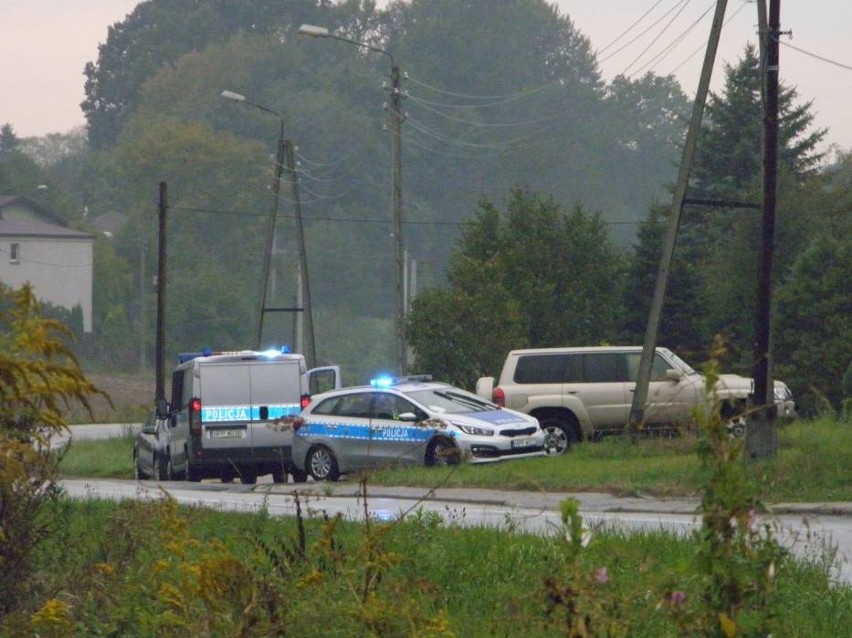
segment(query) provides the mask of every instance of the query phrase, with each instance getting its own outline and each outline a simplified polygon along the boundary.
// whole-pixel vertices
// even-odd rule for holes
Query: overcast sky
[[[84,97],[84,64],[97,59],[97,46],[106,40],[108,26],[122,20],[138,4],[138,0],[0,0],[0,124],[10,123],[20,137],[66,131],[85,122],[79,106]],[[649,70],[662,75],[674,73],[688,93],[696,89],[715,0],[557,0],[562,14],[570,16],[579,30],[590,37],[606,79],[619,73],[642,74]],[[792,38],[784,36],[780,52],[782,82],[797,87],[801,98],[813,100],[817,126],[829,128],[828,143],[852,150],[852,115],[848,114],[852,96],[852,51],[849,47],[852,6],[851,0],[781,0],[782,31],[792,30]],[[727,19],[714,72],[713,89],[718,89],[723,76],[723,62],[736,63],[748,41],[756,43],[756,3],[728,0]]]

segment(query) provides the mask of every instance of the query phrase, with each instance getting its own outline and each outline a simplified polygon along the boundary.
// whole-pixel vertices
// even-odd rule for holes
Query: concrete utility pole
[[[304,344],[302,353],[306,359],[306,364],[309,369],[317,365],[311,298],[305,238],[301,210],[297,168],[295,160],[295,150],[292,142],[288,139],[284,144],[287,167],[291,186],[297,235],[299,246],[299,262],[302,306],[302,319],[303,327],[302,336]]]
[[[167,199],[167,185],[162,181],[159,186],[158,215],[158,264],[157,287],[156,354],[155,403],[158,417],[165,417],[165,383],[164,379],[165,371],[165,304],[167,277],[166,279],[167,267],[166,233]]]
[[[280,186],[284,163],[285,148],[284,129],[283,119],[279,115],[280,123],[273,187],[273,198],[272,209],[268,221],[265,241],[263,267],[260,282],[260,291],[257,311],[256,326],[255,349],[260,350],[262,343],[264,317],[267,307],[267,299],[269,284],[269,276],[271,265],[279,203]]]
[[[774,456],[777,451],[777,432],[775,426],[774,382],[771,371],[771,303],[777,180],[779,70],[780,0],[769,0],[769,24],[760,23],[760,35],[766,54],[763,66],[764,78],[764,136],[762,237],[755,318],[755,332],[753,356],[753,381],[754,385],[746,431],[745,454],[747,460]],[[759,6],[766,0],[758,0]]]
[[[704,110],[724,18],[727,0],[718,0],[709,38],[685,144],[680,165],[678,177],[674,191],[668,227],[664,238],[663,249],[653,295],[630,413],[630,429],[635,430],[644,420],[644,406],[647,400],[649,382],[660,322],[670,271],[671,263],[692,163]]]
[[[408,355],[404,329],[404,323],[406,314],[405,273],[403,223],[404,218],[402,192],[401,137],[401,125],[404,118],[402,107],[402,100],[405,96],[401,89],[401,80],[400,69],[389,51],[365,42],[350,39],[330,32],[327,28],[304,23],[297,31],[300,35],[317,38],[330,38],[368,49],[386,55],[391,63],[390,86],[391,93],[390,98],[391,166],[392,195],[391,200],[392,232],[394,241],[395,263],[395,287],[396,307],[394,315],[396,338],[396,363],[397,373],[402,376],[406,374]]]

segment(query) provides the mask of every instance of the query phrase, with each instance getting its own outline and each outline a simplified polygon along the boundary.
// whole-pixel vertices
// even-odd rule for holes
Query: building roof
[[[9,237],[75,238],[82,239],[93,238],[91,234],[67,228],[65,222],[36,203],[22,196],[10,195],[12,196],[0,196],[0,236]],[[13,206],[19,209],[23,209],[29,214],[21,215],[8,215]]]

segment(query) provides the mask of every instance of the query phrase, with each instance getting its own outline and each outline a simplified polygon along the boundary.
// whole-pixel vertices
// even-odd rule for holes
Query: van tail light
[[[304,409],[311,403],[311,399],[310,395],[306,394],[302,394],[300,398],[300,409]]]
[[[188,407],[190,431],[200,432],[201,428],[201,400],[198,398],[194,398],[190,400]]]
[[[305,425],[305,420],[300,417],[296,417],[292,422],[292,429],[294,433],[298,431],[299,429]]]
[[[503,389],[499,387],[494,387],[492,394],[492,402],[502,407],[505,407],[505,393]]]

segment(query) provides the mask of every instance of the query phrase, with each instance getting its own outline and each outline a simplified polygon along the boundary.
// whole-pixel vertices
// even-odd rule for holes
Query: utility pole
[[[139,274],[140,280],[139,285],[140,302],[139,323],[140,349],[139,353],[140,357],[140,370],[143,374],[146,370],[147,327],[146,294],[147,287],[146,284],[146,259],[147,243],[144,237],[139,239],[140,255],[140,269]]]
[[[285,140],[284,147],[293,200],[294,212],[299,248],[299,276],[302,304],[302,319],[303,327],[302,336],[304,343],[303,353],[308,369],[316,366],[316,352],[308,269],[305,238],[301,211],[298,174],[295,159],[295,150],[291,140]]]
[[[279,203],[280,184],[284,163],[285,145],[283,120],[281,120],[280,125],[276,156],[275,173],[273,184],[273,200],[272,209],[268,221],[265,241],[263,267],[260,282],[260,288],[256,322],[256,328],[255,349],[260,350],[262,343],[263,326],[269,283],[269,276],[271,265]]]
[[[671,263],[694,154],[704,110],[724,18],[727,0],[717,0],[716,8],[697,90],[686,140],[683,150],[678,177],[674,191],[668,227],[664,238],[663,251],[660,262],[652,300],[630,413],[630,430],[635,431],[644,420],[644,406],[647,400],[651,370],[670,271]]]
[[[405,266],[404,258],[401,147],[401,126],[404,116],[401,104],[404,97],[400,84],[400,69],[389,51],[365,42],[354,40],[331,33],[327,28],[308,24],[304,24],[298,29],[297,34],[318,38],[330,38],[375,51],[388,57],[391,63],[390,86],[391,93],[390,101],[391,163],[392,195],[391,200],[392,230],[395,247],[395,285],[396,307],[394,315],[396,338],[396,368],[399,375],[405,375],[407,368],[407,346],[405,338],[404,324],[406,313],[406,301],[404,289]]]
[[[755,332],[753,356],[753,391],[746,430],[745,455],[747,460],[774,456],[777,451],[777,432],[775,426],[774,382],[771,371],[771,312],[772,278],[777,181],[779,68],[780,0],[769,0],[769,23],[760,23],[760,36],[765,45],[764,84],[764,131],[762,231],[755,319]],[[758,0],[759,5],[766,0]]]
[[[167,280],[166,275],[167,270],[166,265],[167,254],[166,247],[167,185],[162,181],[159,186],[158,215],[158,260],[157,293],[156,361],[156,380],[155,401],[157,416],[166,417],[165,402],[165,384],[164,380],[165,370],[165,301]]]
[[[396,317],[396,349],[397,369],[400,376],[405,376],[407,369],[408,355],[404,329],[406,312],[405,277],[405,253],[403,227],[401,144],[401,126],[403,118],[402,103],[402,93],[400,83],[400,68],[393,63],[390,76],[391,82],[390,116],[391,138],[392,170],[392,231],[394,239],[395,253]]]

